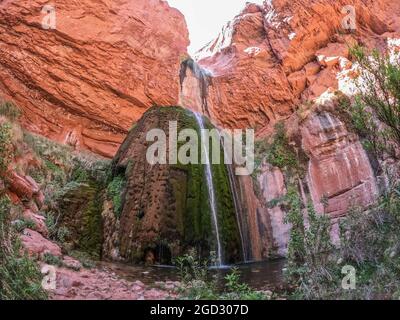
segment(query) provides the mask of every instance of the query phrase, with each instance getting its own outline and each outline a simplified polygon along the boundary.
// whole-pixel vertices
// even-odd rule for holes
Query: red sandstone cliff
[[[109,157],[113,156],[131,125],[153,104],[172,105],[177,103],[179,90],[177,76],[179,72],[180,57],[185,55],[188,44],[188,33],[183,15],[175,9],[170,8],[167,2],[159,0],[111,0],[57,1],[55,9],[56,19],[56,30],[43,30],[42,21],[45,16],[41,11],[47,1],[31,0],[0,1],[0,94],[15,101],[24,111],[23,125],[31,131],[42,134],[58,141],[85,148]]]
[[[58,0],[56,11],[57,17],[57,30],[43,30],[40,25],[43,16],[40,11],[45,1],[16,1],[0,2],[0,93],[16,101],[24,109],[23,123],[29,130],[43,134],[53,139],[86,148],[112,157],[130,126],[153,104],[166,105],[180,103],[190,108],[201,110],[205,97],[212,120],[223,127],[255,127],[260,137],[269,136],[278,120],[292,118],[299,105],[311,100],[317,105],[327,105],[328,110],[321,114],[310,112],[302,118],[295,132],[303,149],[309,157],[307,176],[303,184],[308,189],[317,210],[321,211],[321,197],[327,198],[327,212],[335,219],[343,215],[354,201],[362,205],[370,204],[377,192],[377,183],[369,160],[358,139],[331,110],[333,92],[339,90],[349,95],[353,93],[350,80],[358,75],[349,56],[348,46],[355,43],[383,49],[391,45],[399,46],[400,30],[400,2],[396,0],[296,0],[271,0],[260,6],[251,4],[225,27],[219,38],[212,42],[199,53],[199,65],[208,71],[188,68],[179,91],[180,59],[185,56],[188,38],[183,16],[160,0],[110,1],[83,0],[79,4]],[[242,192],[250,221],[255,251],[254,256],[258,259],[268,256],[271,228],[278,252],[284,252],[288,234],[283,222],[284,213],[279,207],[267,208],[265,203],[285,194],[285,178],[279,170],[264,164],[258,177],[261,195],[255,196],[251,181],[244,180]],[[346,15],[342,10],[347,5],[354,5],[356,16],[356,29],[352,31],[343,28],[342,22]],[[204,82],[199,86],[199,74]]]
[[[352,68],[348,58],[348,46],[356,42],[373,47],[386,47],[391,38],[400,38],[400,3],[395,0],[350,0],[331,1],[321,0],[271,0],[261,6],[250,4],[232,21],[226,25],[217,39],[211,42],[198,53],[199,64],[213,74],[208,94],[208,105],[214,121],[225,127],[255,127],[262,132],[265,127],[279,119],[287,118],[300,102],[316,98],[329,89],[336,90],[345,87],[346,70]],[[342,11],[347,4],[355,7],[356,29],[352,31],[343,28],[342,23],[348,13]],[[187,96],[187,92],[183,92],[184,102],[196,100]],[[188,86],[191,80],[188,76]]]
[[[352,205],[366,206],[375,200],[378,193],[377,177],[358,138],[337,115],[337,104],[335,92],[339,91],[351,97],[355,92],[352,81],[358,74],[349,54],[349,47],[357,43],[372,48],[383,50],[400,45],[400,2],[393,0],[374,1],[370,0],[335,1],[317,0],[273,0],[265,2],[263,6],[248,4],[242,13],[226,26],[216,40],[211,42],[197,54],[202,72],[196,70],[187,71],[181,92],[181,103],[197,110],[205,109],[202,95],[207,97],[206,107],[213,121],[220,126],[234,128],[255,127],[259,137],[269,138],[277,121],[285,119],[287,127],[309,159],[305,179],[301,182],[302,188],[312,200],[317,211],[329,214],[332,218],[334,238],[337,233],[337,219],[345,214]],[[268,208],[267,202],[285,195],[285,178],[280,170],[264,163],[258,176],[259,193],[256,198],[251,182],[246,178],[241,181],[242,204],[247,212],[252,237],[253,257],[259,259],[268,255],[272,247],[279,253],[285,253],[288,237],[288,226],[284,224],[284,213],[279,206]],[[349,5],[355,8],[355,30],[349,30],[343,27],[342,23],[348,13],[344,8]],[[207,80],[208,90],[196,90],[199,74],[208,76]],[[308,106],[306,115],[297,109],[303,104]],[[315,113],[312,109],[312,104],[321,110]],[[271,230],[274,244],[270,242]],[[324,209],[323,200],[327,202]]]

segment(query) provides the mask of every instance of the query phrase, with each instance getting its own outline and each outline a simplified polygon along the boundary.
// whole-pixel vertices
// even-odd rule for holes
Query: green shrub
[[[47,264],[60,267],[64,264],[60,258],[49,253],[45,253],[43,257],[43,261]]]
[[[35,230],[35,224],[32,220],[26,219],[22,219],[15,221],[15,223],[13,225],[15,230],[20,233],[25,229],[27,228],[30,229]]]
[[[383,195],[378,203],[367,210],[360,208],[352,208],[340,222],[340,247],[335,250],[330,242],[330,221],[327,216],[316,214],[310,205],[308,209],[308,226],[304,232],[291,233],[289,247],[288,266],[286,274],[290,282],[295,286],[295,290],[291,297],[297,299],[398,299],[400,291],[399,275],[400,269],[400,184],[395,184]],[[341,269],[345,266],[353,266],[356,271],[356,288],[352,290],[346,290],[341,287],[344,276]],[[292,214],[296,211],[296,220],[290,219],[292,221],[301,220],[297,200],[291,202],[295,205]]]
[[[11,203],[9,199],[1,196],[0,201],[0,300],[32,300],[47,299],[47,294],[41,287],[42,276],[38,268],[37,264],[26,255],[21,253],[22,249],[18,236],[11,227],[10,219]]]
[[[58,228],[57,233],[57,240],[62,243],[64,243],[70,235],[70,233],[69,229],[65,226],[62,226]]]
[[[288,246],[288,263],[290,273],[295,273],[297,268],[300,268],[305,262],[306,255],[305,240],[305,230],[302,203],[300,196],[296,187],[291,184],[288,188],[287,193],[284,199],[285,204],[287,209],[284,222],[291,225],[290,236]]]
[[[355,127],[364,140],[364,145],[369,149],[374,152],[377,157],[381,157],[383,153],[388,154],[393,157],[397,157],[396,150],[400,145],[400,64],[392,61],[389,55],[380,54],[377,50],[369,52],[363,47],[357,46],[351,49],[351,54],[360,65],[361,75],[358,85],[360,92],[356,97],[355,102],[348,109]]]
[[[221,296],[222,299],[231,300],[265,300],[266,298],[265,293],[255,291],[250,288],[247,284],[240,282],[240,273],[237,268],[233,268],[230,274],[226,275],[224,279],[226,282],[225,286],[227,291]]]

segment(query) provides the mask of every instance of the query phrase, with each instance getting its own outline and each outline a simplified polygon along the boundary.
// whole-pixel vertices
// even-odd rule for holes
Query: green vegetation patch
[[[20,109],[13,103],[9,101],[0,101],[0,116],[4,116],[10,120],[10,121],[14,121],[18,119],[21,115],[22,113]]]
[[[27,255],[22,253],[23,251],[17,233],[12,229],[10,220],[11,202],[7,197],[1,195],[0,200],[0,300],[40,300],[47,299],[47,294],[42,288],[41,284],[42,280],[42,276],[35,261],[31,260]]]

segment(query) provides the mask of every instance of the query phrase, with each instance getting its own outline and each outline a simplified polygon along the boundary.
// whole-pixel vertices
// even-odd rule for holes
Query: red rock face
[[[357,43],[384,50],[397,42],[392,39],[400,39],[400,2],[393,0],[371,1],[354,0],[350,1],[302,0],[294,2],[287,0],[271,0],[260,6],[249,4],[245,10],[226,26],[218,38],[198,52],[199,66],[212,74],[207,94],[207,105],[214,122],[223,127],[237,128],[250,127],[256,128],[259,137],[270,136],[277,121],[292,118],[297,106],[311,100],[317,105],[322,105],[333,98],[332,93],[338,90],[350,96],[355,92],[351,82],[358,74],[350,59],[349,48]],[[369,160],[359,141],[358,137],[348,131],[343,122],[330,113],[318,114],[311,113],[300,125],[297,135],[301,137],[303,150],[310,158],[306,181],[302,183],[307,186],[318,213],[324,211],[330,215],[334,224],[354,205],[365,206],[374,201],[378,193],[376,182]],[[258,177],[261,194],[256,201],[252,192],[243,196],[242,200],[247,206],[247,215],[257,223],[250,225],[255,258],[265,257],[266,250],[274,246],[279,254],[285,254],[289,227],[283,223],[284,213],[280,207],[268,208],[265,203],[285,195],[285,179],[277,168],[264,167]],[[193,73],[188,72],[181,93],[181,103],[196,110],[201,110],[199,95]],[[348,5],[355,7],[355,30],[346,30],[341,23],[348,13],[343,8]],[[329,205],[325,208],[321,201],[325,197]],[[245,181],[241,181],[241,187],[247,190]],[[271,235],[274,243],[269,243]]]
[[[301,129],[303,140],[303,146],[305,150],[310,156],[308,175],[308,183],[311,195],[317,212],[324,212],[328,214],[333,218],[339,217],[347,213],[351,206],[359,206],[364,207],[370,204],[376,199],[378,192],[375,177],[368,158],[357,136],[348,132],[344,124],[338,119],[327,112],[323,112],[317,115],[313,115],[305,124]],[[324,210],[323,199],[327,202],[327,206]]]
[[[285,255],[289,238],[290,226],[285,223],[285,214],[280,205],[272,206],[270,205],[268,209],[265,209],[266,213],[269,217],[272,233],[273,244],[271,245],[279,255]],[[258,178],[261,189],[262,195],[266,202],[269,203],[274,200],[284,197],[286,193],[285,179],[281,171],[277,168],[273,168],[268,165],[262,167],[262,172]]]
[[[204,48],[198,54],[199,64],[211,72],[213,76],[209,91],[208,103],[211,115],[215,122],[221,126],[234,128],[255,127],[261,135],[278,120],[287,118],[300,102],[317,98],[328,90],[347,89],[343,79],[351,65],[348,59],[348,47],[357,42],[368,46],[385,48],[390,38],[400,38],[399,25],[400,3],[395,0],[367,1],[355,0],[349,1],[303,0],[294,2],[289,0],[271,0],[260,6],[249,4],[244,11],[225,27],[219,37]],[[347,14],[343,8],[348,5],[354,6],[356,15],[356,29],[352,31],[343,28],[342,23]],[[188,97],[188,90],[184,88],[185,102],[196,104],[197,99]],[[192,79],[188,76],[188,86],[193,86]],[[195,105],[189,105],[194,109],[200,109]]]
[[[56,30],[44,30],[41,26],[44,16],[41,11],[46,2],[37,0],[28,1],[17,0],[13,1],[2,1],[0,5],[0,93],[16,102],[24,111],[23,125],[31,131],[45,135],[55,140],[91,150],[102,155],[112,157],[131,125],[153,104],[172,105],[178,102],[178,80],[180,57],[186,54],[186,49],[189,43],[186,25],[182,15],[162,0],[112,0],[56,1]]]
[[[232,22],[226,26],[218,39],[211,43],[199,53],[199,64],[213,74],[212,84],[209,88],[209,103],[211,116],[217,124],[223,127],[236,128],[253,127],[260,128],[277,119],[289,115],[292,111],[294,97],[290,89],[289,83],[284,72],[277,62],[275,57],[269,46],[266,37],[263,8],[251,4],[245,11]]]
[[[23,233],[20,238],[23,246],[30,256],[37,257],[41,257],[45,254],[50,254],[58,257],[62,255],[61,248],[56,244],[45,238],[39,233],[33,230],[29,229],[25,229]]]

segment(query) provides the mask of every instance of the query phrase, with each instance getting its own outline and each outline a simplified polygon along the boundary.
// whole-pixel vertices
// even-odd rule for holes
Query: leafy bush
[[[355,102],[349,109],[354,125],[365,140],[365,145],[373,151],[378,156],[382,156],[383,151],[393,157],[397,157],[396,149],[400,147],[400,67],[399,63],[392,60],[389,54],[385,55],[381,54],[376,50],[369,52],[364,48],[357,46],[350,51],[360,66],[361,75],[358,84],[360,92],[356,97]]]
[[[70,233],[69,229],[65,226],[62,226],[58,228],[57,233],[57,240],[62,243],[64,243],[70,235]]]
[[[246,284],[240,282],[240,273],[237,268],[233,268],[230,274],[226,275],[224,278],[226,282],[225,286],[227,291],[220,297],[227,300],[265,300],[266,298],[265,294],[261,292],[254,291]]]
[[[42,277],[37,265],[34,261],[29,258],[26,254],[22,254],[22,248],[17,236],[11,227],[10,218],[11,203],[9,199],[1,196],[0,201],[0,300],[33,300],[46,299],[47,295],[41,285]]]
[[[297,189],[293,186],[289,186],[284,200],[287,210],[284,223],[291,225],[290,236],[288,247],[288,263],[290,270],[298,267],[305,263],[306,256],[305,239],[305,230],[303,214],[302,209],[302,202],[298,193]]]
[[[65,226],[58,226],[58,218],[56,218],[54,213],[50,212],[46,214],[46,216],[45,223],[49,233],[49,238],[62,244],[65,242],[70,235],[70,233],[69,229]]]
[[[298,286],[295,297],[299,298],[316,299],[398,299],[400,295],[400,284],[398,280],[400,275],[400,237],[399,233],[400,227],[400,206],[390,208],[384,196],[379,204],[367,211],[359,209],[354,209],[341,221],[341,247],[336,251],[332,251],[328,258],[312,261],[306,265],[299,279]],[[356,272],[356,287],[352,290],[346,290],[342,288],[343,275],[341,270],[345,266],[354,267]],[[396,198],[395,202],[400,203],[398,192],[392,195]]]
[[[60,267],[64,264],[60,258],[49,253],[45,253],[43,259],[43,261],[47,264]]]

